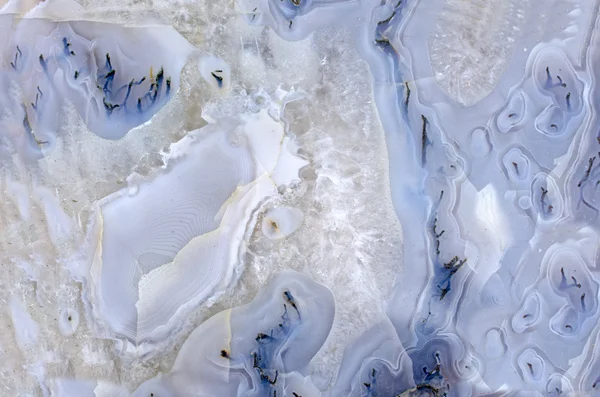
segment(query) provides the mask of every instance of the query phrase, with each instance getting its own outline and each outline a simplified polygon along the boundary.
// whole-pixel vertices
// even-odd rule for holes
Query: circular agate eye
[[[576,335],[580,328],[580,323],[579,314],[576,309],[568,305],[563,307],[550,319],[549,324],[550,330],[554,333],[560,336],[566,337]]]
[[[558,373],[553,373],[549,378],[546,384],[546,396],[567,396],[572,395],[572,388],[570,383],[568,379],[564,376]]]
[[[561,216],[563,206],[563,199],[558,185],[552,177],[544,173],[538,173],[534,178],[531,185],[531,192],[530,194],[532,205],[542,220],[553,220]]]
[[[532,175],[534,167],[526,149],[521,147],[513,147],[504,154],[501,159],[502,164],[504,167],[504,172],[507,178],[510,182],[518,185],[526,182]]]
[[[264,216],[262,223],[262,233],[268,238],[274,240],[285,238],[295,232],[302,224],[304,217],[304,213],[299,209],[291,207],[279,207],[267,211]]]
[[[550,46],[543,50],[536,56],[533,76],[535,80],[536,86],[541,93],[551,98],[555,105],[562,111],[573,114],[579,113],[582,107],[581,93],[583,90],[583,83],[579,80],[575,71],[566,55],[556,47]],[[558,130],[558,123],[556,128],[552,128],[552,130]]]
[[[480,158],[486,157],[491,151],[493,147],[490,141],[489,132],[486,128],[478,127],[471,131],[469,138],[469,152],[473,157]]]
[[[496,123],[498,130],[503,133],[506,133],[517,127],[524,119],[526,114],[527,106],[524,91],[519,90],[513,94],[505,108],[497,115]]]
[[[521,196],[518,200],[518,204],[521,209],[526,210],[530,208],[531,208],[532,204],[531,197],[529,196]]]
[[[80,318],[79,312],[75,309],[71,308],[60,309],[58,323],[60,333],[64,336],[70,336],[74,334],[79,326]]]
[[[512,319],[512,326],[514,331],[518,334],[529,332],[536,323],[539,318],[541,307],[540,299],[537,293],[533,293],[526,297],[520,309],[515,314]]]
[[[204,80],[212,87],[218,90],[226,90],[230,87],[231,81],[231,70],[228,64],[223,60],[213,55],[201,56],[198,62],[198,68]]]
[[[504,335],[502,330],[497,328],[492,328],[485,334],[484,345],[484,352],[485,356],[491,359],[497,359],[503,356],[506,352],[507,348],[506,344],[504,340]]]
[[[521,375],[524,380],[529,380],[534,382],[538,382],[542,380],[545,375],[545,363],[543,359],[535,350],[531,349],[527,349],[519,356],[517,360],[518,366],[521,372]]]
[[[551,105],[546,107],[535,120],[534,125],[537,131],[549,138],[559,137],[563,135],[568,131],[567,128],[568,121],[565,116],[565,112],[556,105]]]

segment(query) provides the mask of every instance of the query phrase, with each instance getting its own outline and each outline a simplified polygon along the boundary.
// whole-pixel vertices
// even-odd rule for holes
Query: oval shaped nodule
[[[304,213],[300,209],[286,206],[270,209],[265,214],[261,225],[263,234],[268,238],[272,240],[282,239],[292,234],[301,226],[304,218]]]

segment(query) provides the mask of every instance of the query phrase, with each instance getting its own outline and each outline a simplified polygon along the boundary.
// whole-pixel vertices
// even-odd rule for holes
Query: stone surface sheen
[[[111,22],[110,4],[103,14],[67,0],[48,0],[39,4],[11,0],[0,11],[0,165],[2,169],[1,258],[27,276],[2,279],[0,299],[6,305],[0,337],[0,389],[11,395],[122,397],[262,396],[268,397],[531,396],[600,395],[600,281],[598,247],[600,236],[600,0],[473,2],[453,0],[238,0],[235,6],[167,2],[164,9],[200,9],[217,22],[202,21],[207,41],[218,42],[231,29],[234,39],[221,50],[145,16],[142,23]],[[159,143],[121,157],[106,155],[98,166],[114,170],[128,185],[86,193],[89,203],[77,209],[66,205],[59,191],[71,185],[87,192],[86,182],[44,177],[50,162],[78,156],[70,148],[67,131],[87,129],[99,140],[144,141],[136,135],[155,125],[176,130]],[[349,232],[363,243],[336,241],[359,266],[352,269],[327,247],[301,243],[331,224],[340,237],[353,221],[342,215],[346,207],[368,208],[365,200],[396,214],[401,232],[373,219],[369,234],[357,227]],[[376,107],[380,128],[356,141],[344,156],[321,146],[360,127],[342,109],[351,96]],[[343,68],[347,51],[370,69],[370,92],[346,91],[336,97],[326,87],[324,65]],[[370,153],[352,151],[359,141],[386,140],[389,190],[373,190],[334,172],[382,174]],[[402,260],[366,258],[355,246],[371,245],[401,235]],[[168,109],[183,103],[201,106],[202,124],[186,129]],[[317,187],[348,193],[328,211],[322,204]],[[81,353],[92,370],[82,374],[72,367],[68,351]],[[227,48],[241,40],[241,61],[232,61]],[[119,162],[147,164],[143,176],[134,167],[119,169]],[[336,74],[350,84],[362,82],[360,74]],[[63,283],[76,283],[77,292],[61,297]],[[316,118],[299,104],[320,103]],[[48,278],[71,280],[44,290]],[[49,336],[44,326],[52,315],[56,332]],[[182,10],[180,28],[195,25]],[[328,35],[349,40],[335,49]],[[24,381],[10,383],[15,367]],[[316,125],[321,127],[319,138],[309,138]],[[308,70],[298,79],[296,63]],[[209,94],[189,94],[199,87]]]

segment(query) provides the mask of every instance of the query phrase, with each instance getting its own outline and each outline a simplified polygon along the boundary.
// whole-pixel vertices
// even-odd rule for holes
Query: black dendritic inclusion
[[[127,84],[121,86],[115,89],[113,85],[118,72],[112,65],[110,54],[108,52],[105,57],[104,73],[99,73],[97,84],[98,89],[102,90],[103,94],[103,103],[108,116],[110,116],[115,110],[122,109],[127,110],[128,102],[134,88],[149,80],[149,88],[147,92],[137,98],[136,107],[140,113],[155,104],[159,100],[164,87],[164,95],[169,95],[171,87],[171,77],[165,78],[164,68],[162,66],[154,76],[151,69],[149,77],[144,76],[138,80],[133,79]]]
[[[49,141],[45,141],[39,140],[36,136],[29,119],[28,110],[26,105],[22,103],[22,107],[24,114],[22,124],[28,136],[35,141],[38,146],[44,145],[49,143]],[[38,85],[36,91],[35,101],[30,103],[31,107],[38,117],[40,117],[41,110],[40,107],[43,103],[42,99],[44,95],[42,91]]]
[[[63,37],[62,41],[63,45],[63,53],[65,56],[66,57],[74,56],[77,54],[72,50],[71,49],[71,44],[66,37]]]
[[[426,155],[427,153],[427,148],[431,143],[431,141],[429,140],[427,132],[428,120],[424,115],[421,115],[422,121],[421,144],[421,164],[423,168],[426,165],[427,161]]]
[[[385,33],[395,18],[401,11],[402,0],[400,0],[396,5],[390,15],[386,18],[377,22],[375,36],[375,44],[384,49],[389,48],[393,49],[393,46],[390,42]]]
[[[50,143],[47,141],[42,141],[37,138],[31,126],[25,105],[21,106],[23,107],[24,115],[22,123],[25,130],[29,138],[34,140],[38,146],[39,146]]]
[[[16,70],[18,69],[18,62],[20,58],[22,58],[23,55],[21,50],[19,46],[17,44],[16,49],[16,51],[14,57],[14,61],[11,61],[10,64],[13,69]]]
[[[545,187],[541,187],[541,194],[540,201],[542,212],[544,216],[548,216],[552,214],[553,210],[553,205],[548,203],[547,201],[548,191]]]
[[[584,189],[589,186],[592,187],[592,194],[596,193],[595,189],[597,188],[600,183],[600,179],[593,181],[598,175],[597,171],[599,166],[596,162],[596,157],[600,158],[600,152],[596,153],[598,154],[588,159],[588,163],[583,175],[576,186],[579,188],[580,194],[580,202],[587,207],[598,213],[598,209],[585,197],[584,193]],[[598,136],[598,142],[600,145],[600,136]],[[592,197],[592,202],[596,201]]]
[[[572,288],[576,288],[580,289],[582,286],[577,280],[575,276],[571,276],[572,283],[569,283],[565,275],[564,267],[560,268],[561,277],[561,281],[559,285],[559,290],[564,290]]]
[[[251,352],[253,367],[257,372],[263,386],[269,389],[270,396],[277,397],[277,391],[276,386],[278,378],[279,372],[276,368],[275,357],[283,345],[287,340],[295,327],[294,320],[299,321],[301,317],[296,303],[292,295],[289,291],[284,291],[283,296],[286,303],[283,304],[284,312],[281,316],[281,321],[277,327],[272,328],[268,334],[262,333],[257,334],[255,340],[258,346],[256,351]],[[294,309],[295,316],[291,317],[288,305]]]
[[[102,100],[107,116],[118,110],[126,111],[132,91],[143,83],[148,81],[149,87],[147,91],[138,96],[136,104],[137,110],[141,113],[156,103],[161,97],[161,95],[168,96],[171,90],[171,77],[165,76],[164,68],[161,67],[156,75],[153,74],[151,69],[149,77],[144,76],[139,79],[132,79],[129,83],[116,87],[114,86],[115,80],[119,75],[120,71],[114,68],[111,60],[110,53],[106,53],[104,65],[98,68],[96,86],[102,92],[103,96]],[[73,58],[77,59],[78,54],[72,49],[72,42],[66,37],[62,37],[62,55],[66,58]],[[12,69],[16,70],[20,69],[23,56],[21,48],[17,45],[14,58],[10,63]],[[46,58],[43,54],[39,54],[38,61],[43,71],[47,74],[48,70],[49,62],[53,60],[56,62],[55,57]],[[80,76],[80,70],[74,70],[72,76],[73,80],[78,80]],[[33,107],[37,109],[37,96]]]
[[[462,259],[455,255],[451,260],[442,264],[439,259],[441,242],[440,239],[444,234],[445,230],[438,231],[438,222],[437,213],[435,213],[431,223],[430,232],[434,245],[435,261],[434,259],[435,270],[435,279],[439,280],[436,285],[440,293],[439,298],[442,301],[451,290],[451,279],[462,266],[467,262],[467,258]],[[444,191],[441,191],[440,195],[439,202],[443,199]]]
[[[265,395],[272,397],[277,397],[278,383],[280,378],[279,369],[277,365],[277,358],[280,353],[282,348],[302,319],[297,301],[289,290],[285,290],[282,294],[283,302],[283,313],[280,318],[280,322],[266,333],[262,332],[258,333],[255,338],[256,346],[250,353],[252,367],[259,379],[260,385],[265,391]],[[219,354],[223,359],[232,360],[236,359],[228,349],[221,349]],[[292,397],[303,397],[296,393],[292,393]]]
[[[431,370],[423,366],[424,379],[414,387],[402,390],[396,390],[390,394],[389,388],[379,384],[379,378],[382,374],[373,367],[368,376],[368,381],[362,383],[366,393],[366,397],[396,397],[421,396],[444,397],[448,394],[438,384],[443,384],[444,378],[441,372],[441,361],[438,353],[436,353],[436,364]],[[385,385],[386,380],[384,377],[383,381]]]
[[[222,88],[223,84],[223,78],[221,75],[223,71],[221,70],[215,70],[211,72],[212,77],[215,79],[219,88]]]
[[[555,87],[561,87],[566,88],[567,84],[563,82],[563,81],[560,75],[556,75],[557,82],[555,83],[553,80],[552,75],[550,71],[550,67],[548,65],[545,70],[546,72],[546,81],[544,87],[545,89],[549,89]]]

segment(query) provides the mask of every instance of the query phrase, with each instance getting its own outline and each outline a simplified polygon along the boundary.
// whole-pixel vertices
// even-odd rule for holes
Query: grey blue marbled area
[[[492,92],[472,106],[465,107],[443,92],[433,77],[426,41],[444,2],[387,1],[376,4],[302,2],[272,1],[263,3],[264,20],[283,37],[296,40],[318,25],[344,18],[359,20],[352,28],[359,51],[370,66],[374,84],[374,96],[386,134],[394,205],[403,229],[404,262],[387,305],[389,321],[362,336],[360,346],[348,348],[334,395],[388,396],[407,395],[565,395],[572,393],[593,394],[600,385],[595,345],[598,337],[598,181],[600,138],[597,119],[598,39],[598,2],[537,4],[522,13],[526,27],[517,39],[508,66]],[[372,338],[384,338],[360,356],[353,349],[364,349]],[[343,377],[348,368],[355,368],[354,376]],[[387,332],[387,338],[373,333]]]
[[[444,90],[435,77],[427,43],[444,8],[444,1],[389,0],[385,1],[239,0],[236,6],[249,25],[266,25],[284,40],[298,41],[327,26],[346,30],[371,72],[374,101],[386,136],[392,202],[402,228],[403,253],[391,294],[384,303],[386,317],[346,346],[335,380],[325,386],[311,375],[310,364],[330,335],[337,305],[331,289],[298,272],[286,270],[273,277],[249,303],[219,312],[196,328],[181,347],[171,369],[143,383],[131,397],[246,396],[276,397],[523,396],[600,395],[600,318],[598,252],[600,233],[600,92],[600,51],[599,0],[508,2],[517,11],[510,38],[512,53],[492,92],[468,107]],[[177,330],[177,321],[199,304],[227,291],[236,281],[242,249],[231,242],[245,240],[259,205],[294,183],[304,163],[289,135],[283,109],[303,94],[281,90],[275,93],[256,92],[240,97],[241,114],[206,108],[207,125],[171,146],[161,171],[97,202],[81,255],[90,257],[90,268],[69,269],[88,287],[88,320],[97,324],[97,334],[120,341],[123,350],[144,345],[147,352]],[[0,16],[0,31],[4,32],[0,77],[3,138],[12,142],[10,154],[32,163],[51,153],[59,131],[58,106],[70,100],[89,130],[104,139],[119,139],[153,118],[180,88],[180,72],[188,60],[197,56],[200,74],[216,92],[230,88],[232,69],[217,56],[201,54],[172,28],[151,26],[131,27],[77,19],[60,20],[40,5],[23,19],[10,9],[11,1]],[[269,239],[285,238],[301,226],[303,215],[299,209],[282,207],[265,215],[261,229]],[[61,379],[55,393],[62,396],[129,396],[129,390],[92,381]],[[65,311],[60,320],[61,332],[70,335],[80,322],[79,312]],[[16,301],[13,311],[25,328],[37,329]],[[173,224],[158,224],[167,213]]]

